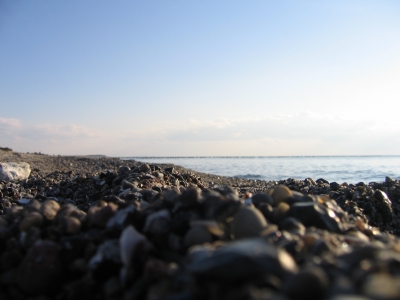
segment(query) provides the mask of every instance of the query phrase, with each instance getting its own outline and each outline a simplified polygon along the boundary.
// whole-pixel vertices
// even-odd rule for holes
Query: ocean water
[[[351,183],[366,182],[364,183],[384,181],[386,176],[396,179],[400,179],[400,156],[279,156],[259,156],[255,157],[122,157],[122,159],[131,159],[152,164],[163,163],[171,163],[201,172],[218,175],[246,178],[246,179],[277,180],[290,178],[303,179],[310,177],[314,179],[323,178],[331,182],[334,181],[341,183],[346,182]]]

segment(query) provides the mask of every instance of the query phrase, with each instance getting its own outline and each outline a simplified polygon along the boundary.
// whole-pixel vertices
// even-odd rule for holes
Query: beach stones
[[[382,273],[377,273],[369,275],[362,286],[362,290],[363,294],[371,299],[380,299],[391,300],[400,299],[400,277],[393,277],[388,274],[384,272],[380,272]]]
[[[157,235],[164,234],[168,232],[170,228],[171,220],[170,213],[167,209],[163,209],[163,210],[158,211],[151,214],[147,216],[144,226],[143,231],[150,234]]]
[[[288,200],[292,195],[292,194],[291,190],[287,187],[283,185],[279,185],[274,188],[274,189],[271,196],[274,200],[276,206],[277,205],[282,202],[287,202]]]
[[[22,261],[18,269],[17,281],[20,288],[25,292],[31,295],[50,294],[56,291],[60,288],[65,273],[59,257],[60,246],[57,243],[49,241],[38,241],[28,252]]]
[[[334,232],[340,232],[345,229],[344,225],[334,210],[316,202],[305,202],[301,203],[294,203],[287,212],[287,216],[293,217],[297,219],[305,226],[314,226],[318,228],[325,229]]]
[[[212,242],[213,240],[211,233],[209,231],[205,226],[198,225],[193,227],[186,233],[186,234],[183,241],[183,244],[186,249],[190,247],[195,245],[199,245]]]
[[[292,276],[285,282],[284,290],[284,294],[290,298],[288,299],[305,300],[315,300],[324,299],[329,287],[329,280],[328,276],[322,268],[318,267],[313,267],[303,270]]]
[[[119,241],[115,239],[111,239],[106,241],[99,246],[95,255],[91,259],[88,264],[89,269],[90,269],[95,280],[102,282],[107,278],[113,275],[117,275],[120,269],[122,261],[121,262],[120,248]]]
[[[188,267],[190,272],[203,280],[218,282],[221,281],[228,282],[263,281],[266,276],[272,275],[284,280],[288,275],[294,274],[299,270],[292,257],[285,251],[270,244],[266,241],[260,238],[254,238],[233,242],[215,249],[209,247],[205,248],[195,248],[189,254],[188,258],[190,262]]]
[[[267,193],[260,193],[256,194],[251,197],[251,201],[257,208],[261,205],[264,204],[268,204],[272,206],[274,205],[274,199]]]
[[[143,164],[139,166],[139,170],[142,172],[147,172],[151,170],[149,165],[147,164]]]
[[[336,182],[331,182],[330,184],[330,188],[332,191],[336,191],[339,190],[340,186],[341,185]]]
[[[40,211],[44,217],[46,219],[50,221],[54,219],[57,214],[57,213],[60,208],[60,206],[56,201],[52,200],[47,200],[41,205],[40,210]]]
[[[199,206],[200,202],[200,193],[198,189],[193,187],[191,187],[187,189],[180,195],[179,199],[182,204],[183,207],[187,208],[191,208]]]
[[[62,164],[74,163],[70,171],[56,171],[44,174],[34,170],[27,180],[21,181],[0,182],[0,297],[6,299],[211,299],[399,299],[398,291],[400,240],[400,187],[397,178],[378,183],[340,184],[323,180],[299,180],[290,178],[276,182],[252,181],[232,178],[235,187],[223,186],[220,180],[208,175],[200,176],[176,166],[168,171],[162,166],[100,158],[96,163],[92,160],[51,157]]]
[[[147,240],[145,236],[141,234],[132,226],[127,226],[123,231],[119,239],[120,252],[120,256],[123,264],[127,267],[131,266],[131,261],[136,257],[140,256],[142,254],[139,252],[144,252],[148,251],[151,247],[150,243]]]
[[[40,228],[43,223],[43,215],[38,212],[30,212],[29,214],[25,216],[23,220],[21,221],[20,226],[19,225],[21,231],[27,231],[33,226],[38,227]]]
[[[373,195],[373,197],[378,203],[377,207],[376,205],[377,210],[381,213],[384,222],[390,222],[392,219],[392,208],[391,206],[392,204],[388,197],[385,193],[380,190],[376,190]]]
[[[110,218],[114,216],[117,211],[118,207],[117,205],[111,202],[108,203],[102,200],[97,202],[95,206],[91,207],[88,212],[88,219],[91,224],[100,227],[105,227]]]
[[[265,218],[261,212],[256,208],[252,206],[242,206],[234,216],[231,225],[231,234],[234,239],[240,239],[260,236],[261,232],[267,227],[267,222]]]
[[[17,163],[15,162],[3,162],[5,163],[0,163],[0,180],[8,182],[14,180],[24,180],[28,178],[31,172],[30,166],[28,163],[24,162]]]
[[[220,227],[217,222],[213,221],[199,220],[201,221],[191,221],[191,227],[186,233],[183,240],[183,245],[185,249],[187,249],[195,245],[201,245],[206,243],[210,243],[215,240],[224,235],[224,231]]]

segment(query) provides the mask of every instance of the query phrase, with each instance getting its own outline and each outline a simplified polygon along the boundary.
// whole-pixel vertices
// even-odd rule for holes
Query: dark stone
[[[176,214],[173,217],[171,221],[171,231],[180,236],[182,236],[189,230],[191,221],[199,220],[200,216],[196,213],[193,211],[181,211]]]
[[[142,194],[143,200],[148,202],[151,203],[153,199],[153,198],[159,193],[153,190],[143,189],[145,190],[141,190],[140,193]]]
[[[376,190],[373,195],[373,197],[377,200],[378,204],[376,207],[377,211],[381,214],[385,223],[389,223],[392,219],[393,218],[392,211],[392,204],[388,197],[385,193],[380,190]]]
[[[329,181],[326,180],[322,178],[320,178],[316,180],[316,183],[321,184],[329,184]]]
[[[258,208],[262,214],[263,214],[266,219],[266,220],[271,221],[273,219],[274,215],[274,211],[272,205],[271,205],[267,203],[260,203],[258,207]]]
[[[295,203],[316,202],[317,202],[317,197],[313,195],[304,195],[302,194],[300,195],[296,193],[295,193],[289,198],[288,198],[287,202],[290,206],[291,205]]]
[[[289,218],[285,218],[280,224],[280,229],[299,234],[304,234],[305,232],[305,227],[298,219],[291,217],[287,217]]]
[[[202,250],[207,253],[201,253],[200,249],[198,253],[196,251],[189,254],[189,259],[191,262],[188,267],[190,272],[200,279],[215,282],[233,282],[258,281],[270,275],[283,279],[289,275],[297,272],[297,266],[292,257],[284,250],[270,244],[265,240],[256,238],[233,242],[215,250]]]
[[[153,186],[152,189],[158,192],[161,192],[161,187],[157,186]]]
[[[118,210],[114,216],[109,219],[106,225],[107,228],[114,228],[121,229],[121,230],[126,226],[130,224],[133,224],[134,220],[134,217],[137,210],[136,210],[135,206],[131,205],[129,205],[129,206],[123,209]]]
[[[93,279],[100,282],[103,282],[113,275],[118,276],[118,273],[122,264],[120,253],[119,240],[108,240],[99,246],[95,255],[91,259],[88,265],[92,273]]]
[[[374,245],[365,245],[361,247],[352,251],[352,252],[341,255],[337,257],[340,262],[346,263],[342,266],[344,267],[346,271],[351,271],[364,260],[375,260],[381,250],[382,250],[381,247]]]
[[[330,185],[330,187],[332,191],[336,191],[339,190],[340,186],[340,184],[336,182],[331,182]]]
[[[18,270],[18,286],[27,293],[33,295],[50,294],[58,290],[63,282],[64,272],[62,265],[59,259],[60,246],[54,242],[48,241],[40,241],[33,246],[28,252],[21,263]]]
[[[169,168],[165,168],[165,172],[171,174],[175,173],[174,172],[174,168],[172,167],[167,167]]]
[[[119,167],[118,171],[118,175],[122,177],[127,173],[129,173],[130,169],[130,168],[126,166],[123,166]]]
[[[373,189],[378,189],[382,190],[384,187],[384,185],[382,183],[372,182],[370,183]]]
[[[251,199],[252,199],[252,202],[258,209],[261,203],[266,203],[272,205],[270,206],[274,206],[274,200],[269,194],[265,193],[260,193],[253,195]]]
[[[18,266],[19,263],[23,257],[21,253],[18,249],[14,248],[7,251],[5,251],[2,253],[0,263],[1,261],[1,270],[3,271],[11,269]]]
[[[347,199],[352,199],[354,194],[354,191],[348,188],[345,190],[345,195]]]
[[[284,287],[284,291],[285,295],[291,299],[302,300],[317,300],[324,299],[328,289],[329,283],[329,279],[327,275],[323,269],[318,267],[314,267],[309,269],[301,271],[287,280]]]
[[[198,189],[193,187],[191,187],[187,189],[180,195],[180,201],[185,208],[194,208],[199,206],[200,202],[200,194]]]
[[[100,200],[102,193],[103,192],[98,191],[94,193],[89,195],[88,198],[89,196],[89,201],[93,202],[99,200]]]
[[[127,202],[131,202],[135,201],[137,202],[141,202],[143,198],[143,195],[140,193],[137,192],[133,193],[125,195],[125,201]]]
[[[142,172],[146,172],[151,170],[150,166],[147,164],[143,164],[139,166],[139,170]]]
[[[129,188],[130,189],[135,188],[135,185],[132,183],[128,181],[124,180],[121,183],[122,188],[125,190]]]
[[[310,202],[306,202],[302,203],[296,203],[292,205],[287,213],[287,216],[291,216],[298,219],[305,227],[313,226],[333,232],[342,232],[344,229],[340,219],[334,211],[318,203]]]
[[[387,176],[385,178],[385,182],[390,185],[395,183],[395,179],[394,181],[391,177]]]

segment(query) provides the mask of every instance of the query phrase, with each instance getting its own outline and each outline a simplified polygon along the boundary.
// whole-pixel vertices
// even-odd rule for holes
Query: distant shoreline
[[[319,155],[312,155],[308,156],[306,155],[300,155],[298,156],[121,156],[118,158],[125,159],[207,159],[211,158],[222,159],[226,158],[227,159],[236,158],[240,159],[253,158],[331,158],[329,157],[336,158],[342,158],[347,157],[351,158],[358,157],[400,157],[400,155],[323,155],[317,156]]]

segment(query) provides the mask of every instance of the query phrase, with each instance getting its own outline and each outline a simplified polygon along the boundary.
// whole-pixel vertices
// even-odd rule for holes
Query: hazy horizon
[[[109,156],[287,156],[400,155],[400,129],[398,118],[400,107],[400,17],[400,3],[396,1],[217,1],[68,1],[63,2],[33,1],[0,1],[0,147],[9,147],[16,151],[66,155],[103,154]]]

